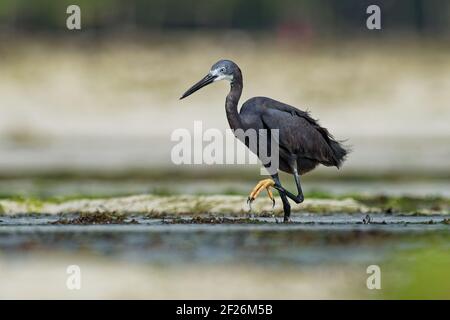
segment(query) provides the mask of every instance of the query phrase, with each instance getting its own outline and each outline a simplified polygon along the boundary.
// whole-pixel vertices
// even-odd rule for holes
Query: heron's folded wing
[[[265,126],[269,129],[279,129],[279,143],[281,147],[289,151],[291,154],[315,160],[325,164],[329,164],[333,162],[333,153],[327,141],[323,135],[314,124],[310,123],[305,117],[292,114],[290,108],[272,108],[268,107],[262,115],[262,119]],[[296,110],[301,111],[292,107],[290,107]]]

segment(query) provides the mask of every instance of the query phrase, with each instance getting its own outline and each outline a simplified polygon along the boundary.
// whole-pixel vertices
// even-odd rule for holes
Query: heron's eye
[[[225,70],[225,67],[222,67],[220,70],[220,72],[225,72],[226,68]]]

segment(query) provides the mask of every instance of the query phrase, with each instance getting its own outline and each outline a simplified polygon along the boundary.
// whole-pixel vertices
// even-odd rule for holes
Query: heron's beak
[[[212,83],[217,76],[216,75],[208,74],[206,76],[194,85],[183,94],[180,98],[180,100],[188,96],[197,91],[203,87],[207,85]]]

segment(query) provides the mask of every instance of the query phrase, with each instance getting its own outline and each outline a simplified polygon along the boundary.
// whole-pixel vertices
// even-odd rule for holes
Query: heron
[[[230,90],[225,100],[225,110],[229,125],[234,132],[238,129],[246,130],[250,129],[259,130],[264,129],[270,131],[277,130],[278,156],[279,154],[278,168],[269,172],[271,178],[260,180],[250,193],[247,200],[251,209],[251,204],[258,196],[262,190],[266,190],[269,197],[275,206],[275,201],[271,188],[277,189],[282,202],[284,214],[284,222],[290,222],[291,208],[289,199],[300,205],[304,200],[301,184],[301,177],[321,164],[329,167],[333,166],[339,169],[346,158],[349,151],[342,143],[334,138],[326,128],[321,126],[317,120],[311,117],[309,111],[303,111],[292,106],[267,97],[253,97],[246,101],[238,112],[238,105],[243,89],[243,80],[242,73],[238,65],[230,60],[221,60],[213,64],[206,76],[196,83],[181,96],[180,100],[185,98],[202,88],[214,82],[224,80],[230,82]],[[282,186],[279,175],[279,171],[293,175],[297,191],[297,196]],[[252,150],[260,158],[259,150]],[[248,146],[249,142],[243,142]]]

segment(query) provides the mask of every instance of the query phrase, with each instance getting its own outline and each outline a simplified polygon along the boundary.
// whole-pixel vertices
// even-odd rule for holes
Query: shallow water
[[[0,216],[0,252],[13,256],[33,252],[48,251],[70,253],[86,253],[110,257],[122,261],[163,264],[184,263],[253,263],[278,266],[287,264],[296,265],[320,265],[332,263],[370,263],[388,258],[397,252],[407,249],[422,249],[438,244],[442,244],[450,248],[450,227],[445,222],[446,216],[374,215],[368,224],[364,224],[365,215],[336,214],[321,216],[310,214],[300,214],[294,216],[290,224],[277,223],[275,218],[260,218],[248,220],[229,218],[232,223],[197,223],[189,217],[175,220],[150,219],[141,216],[129,217],[125,222],[135,220],[136,224],[96,225],[53,225],[61,217],[52,215],[26,216]]]

